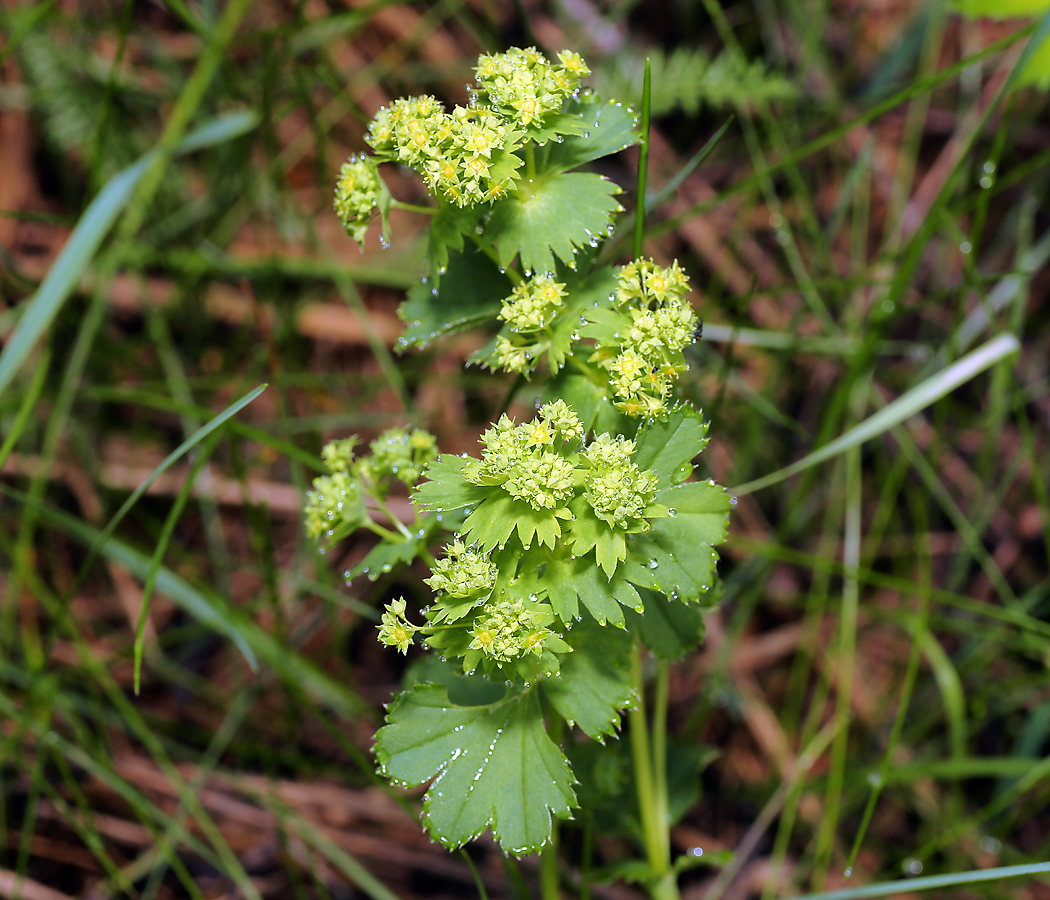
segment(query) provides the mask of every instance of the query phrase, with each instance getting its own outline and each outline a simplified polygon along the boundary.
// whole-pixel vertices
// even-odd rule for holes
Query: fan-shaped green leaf
[[[574,626],[567,636],[573,652],[562,659],[559,677],[546,679],[541,682],[545,694],[557,710],[570,724],[575,723],[592,738],[615,733],[621,710],[631,702],[634,692],[630,671],[631,638],[628,632],[600,627],[589,615]]]
[[[520,252],[520,266],[527,272],[551,272],[555,270],[555,257],[572,266],[575,250],[597,240],[604,235],[614,213],[621,207],[615,197],[620,188],[600,175],[588,173],[541,174],[521,183],[513,194],[494,205],[486,231],[486,242],[497,245],[500,264],[509,265]]]
[[[553,816],[566,818],[575,802],[572,773],[565,757],[544,731],[543,716],[535,689],[515,694],[489,706],[461,707],[451,704],[444,686],[423,684],[401,695],[388,712],[388,724],[378,732],[375,748],[383,773],[409,786],[432,782],[424,798],[425,822],[432,836],[446,846],[458,847],[490,828],[504,851],[519,856],[536,851],[550,839]]]
[[[501,301],[510,294],[513,286],[507,278],[489,258],[471,245],[463,252],[452,251],[448,256],[448,265],[438,284],[425,280],[410,290],[408,298],[398,310],[398,315],[408,326],[398,341],[399,348],[424,347],[439,337],[480,325],[495,319],[501,307]]]
[[[414,501],[417,506],[432,512],[439,513],[449,510],[459,509],[480,501],[487,497],[490,489],[467,481],[461,473],[473,460],[452,454],[442,454],[439,458],[428,466],[424,474],[426,480],[421,483],[415,492]]]
[[[643,470],[650,470],[658,477],[661,487],[672,484],[682,467],[688,465],[706,447],[708,423],[702,420],[702,413],[690,407],[676,407],[666,418],[648,422],[640,428],[636,437],[635,463]]]
[[[689,601],[696,600],[711,589],[717,555],[712,546],[725,540],[731,498],[722,487],[711,482],[692,482],[671,487],[657,492],[656,502],[665,505],[675,513],[671,516],[654,520],[652,530],[636,537],[630,548],[630,555],[619,571],[633,584],[670,595],[674,599]]]
[[[603,103],[597,94],[584,95],[569,108],[569,112],[581,117],[587,126],[580,134],[565,138],[561,143],[551,144],[545,160],[540,163],[540,170],[554,173],[573,169],[585,163],[617,152],[639,142],[637,115],[629,108],[618,102]]]

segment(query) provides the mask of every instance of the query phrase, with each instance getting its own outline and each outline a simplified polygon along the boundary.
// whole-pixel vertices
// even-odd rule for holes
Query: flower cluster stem
[[[678,900],[679,894],[674,873],[671,866],[666,768],[666,724],[668,693],[668,663],[659,661],[653,715],[653,733],[651,739],[644,700],[644,682],[640,644],[635,643],[631,658],[631,671],[637,698],[636,706],[629,713],[631,748],[644,845],[652,876],[648,887],[653,900]]]
[[[521,274],[511,267],[505,267],[501,265],[498,255],[492,246],[484,245],[480,236],[473,234],[470,235],[481,252],[488,256],[512,282],[516,286],[522,283],[525,279]]]
[[[437,207],[426,206],[408,203],[396,200],[392,200],[391,207],[395,209],[427,215],[436,215],[438,211]]]

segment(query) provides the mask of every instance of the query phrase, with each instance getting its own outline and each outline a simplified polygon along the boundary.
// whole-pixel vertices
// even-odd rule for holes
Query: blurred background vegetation
[[[426,221],[397,211],[389,248],[374,229],[360,254],[330,210],[335,174],[383,103],[422,91],[462,103],[477,53],[530,44],[584,53],[602,95],[638,103],[644,57],[653,59],[652,210],[646,251],[664,264],[677,257],[691,275],[705,330],[684,389],[714,422],[705,461],[719,482],[737,487],[777,471],[835,439],[906,391],[933,391],[936,374],[981,343],[1013,333],[1021,349],[864,445],[740,497],[721,565],[726,591],[702,652],[673,668],[670,727],[684,761],[674,787],[683,816],[672,833],[676,853],[703,855],[682,881],[685,897],[734,900],[1043,860],[1050,856],[1050,576],[1048,302],[1050,127],[1044,94],[1003,89],[1024,47],[1020,22],[963,21],[943,0],[731,0],[441,0],[435,3],[209,0],[45,0],[0,8],[0,431],[0,897],[51,900],[67,897],[476,897],[469,862],[430,843],[418,826],[417,797],[388,788],[374,773],[370,740],[407,663],[375,643],[376,605],[399,593],[425,603],[423,571],[394,571],[344,587],[342,576],[370,549],[365,538],[320,555],[302,535],[299,513],[324,440],[410,422],[435,432],[444,451],[471,451],[512,384],[461,364],[486,336],[468,332],[400,357],[397,304],[422,273]],[[565,831],[567,896],[639,897],[623,882],[601,883],[638,850],[615,818]],[[524,897],[535,880],[533,861],[508,863],[485,837],[468,850],[491,897]],[[1024,878],[939,895],[1050,898],[1047,884]],[[604,168],[632,206],[636,149]],[[131,648],[147,594],[142,692],[133,693]],[[398,199],[418,203],[425,190],[409,172],[385,172]],[[696,170],[688,161],[733,116],[713,156]],[[835,738],[818,759],[799,756],[828,722]],[[269,387],[233,414],[230,407],[263,383]]]

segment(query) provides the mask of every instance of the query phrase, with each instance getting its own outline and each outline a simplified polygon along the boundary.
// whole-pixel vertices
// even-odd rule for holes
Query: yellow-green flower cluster
[[[358,437],[350,436],[346,438],[329,442],[322,448],[322,459],[326,467],[333,473],[339,472],[344,473],[349,471],[354,459],[354,451],[358,443]]]
[[[387,646],[394,646],[405,655],[413,639],[413,635],[419,629],[408,621],[405,611],[406,605],[404,598],[400,598],[389,603],[381,618],[381,623],[378,627],[380,642]]]
[[[362,522],[364,517],[364,499],[359,485],[347,471],[337,471],[329,475],[313,479],[312,490],[307,493],[307,504],[305,508],[305,528],[308,535],[315,539],[327,534],[331,536],[335,529],[344,525],[356,525]]]
[[[330,474],[314,479],[304,512],[306,532],[311,537],[338,540],[354,529],[369,524],[369,517],[365,502],[366,495],[380,500],[389,492],[393,478],[411,487],[418,481],[424,468],[438,457],[435,438],[426,431],[415,429],[410,432],[402,428],[393,428],[385,431],[370,444],[371,455],[355,459],[357,438],[353,436],[327,443],[322,450],[322,459]]]
[[[437,561],[432,569],[432,576],[425,581],[435,592],[443,592],[454,598],[461,599],[474,597],[492,590],[499,570],[491,561],[488,556],[475,547],[468,547],[461,541],[455,541],[446,548],[447,556]]]
[[[478,475],[479,483],[500,484],[513,497],[524,500],[535,509],[552,509],[563,506],[574,491],[574,464],[554,448],[555,444],[574,444],[583,436],[583,428],[578,418],[562,400],[541,406],[537,420],[517,426],[505,415],[482,436],[484,450]]]
[[[615,438],[603,433],[588,446],[584,456],[593,468],[585,486],[585,497],[597,516],[611,525],[629,529],[638,524],[654,498],[657,486],[657,477],[650,472],[642,472],[631,459],[635,443],[620,436]]]
[[[373,210],[378,206],[382,185],[374,160],[364,156],[360,157],[352,156],[349,161],[342,165],[336,187],[334,208],[347,234],[359,243],[363,243],[365,234],[370,223]]]
[[[652,260],[637,260],[621,268],[615,300],[623,321],[612,339],[599,340],[596,352],[592,358],[608,371],[618,408],[632,416],[654,417],[665,411],[674,378],[687,369],[682,349],[694,339],[698,319],[685,298],[689,290],[689,280],[676,261],[668,268],[659,267]]]
[[[385,431],[369,445],[372,455],[368,465],[370,473],[380,477],[387,475],[392,476],[408,486],[412,486],[419,480],[425,467],[437,458],[436,440],[430,433],[418,428],[409,432],[402,428],[392,428]]]
[[[525,129],[551,113],[560,111],[564,100],[578,89],[581,78],[589,74],[590,70],[580,55],[571,51],[561,51],[556,64],[550,63],[545,56],[534,47],[526,48],[513,48],[505,53],[480,56],[475,71],[480,90],[476,101],[488,106],[505,120]]]
[[[534,369],[541,355],[538,346],[532,343],[516,342],[506,335],[498,335],[494,355],[495,367],[511,373],[527,375]]]
[[[507,322],[510,333],[498,335],[494,356],[495,365],[503,370],[526,375],[533,370],[550,342],[542,335],[562,308],[565,284],[557,283],[550,275],[537,275],[519,284],[503,302],[499,318]]]
[[[480,57],[476,71],[479,85],[469,107],[455,106],[450,114],[433,95],[400,98],[379,111],[371,122],[366,140],[381,160],[394,161],[414,168],[424,179],[432,193],[463,208],[502,198],[517,180],[516,169],[522,164],[514,152],[529,127],[539,125],[549,113],[560,111],[564,100],[578,89],[580,79],[590,71],[579,54],[564,50],[553,65],[533,47]],[[350,216],[344,222],[357,220],[359,206],[349,206]]]
[[[499,663],[505,663],[530,653],[539,655],[548,641],[556,636],[547,627],[556,619],[550,607],[518,598],[514,599],[502,599],[485,607],[470,632],[472,639],[468,649],[479,651]],[[558,644],[565,646],[559,639]]]
[[[545,328],[560,310],[565,293],[565,285],[554,281],[553,277],[546,275],[539,275],[526,280],[514,288],[511,295],[502,302],[502,307],[499,317],[508,323],[511,330],[517,332],[533,332]]]
[[[398,99],[389,107],[382,108],[372,121],[366,140],[380,157],[411,166],[423,177],[432,193],[462,206],[471,206],[503,196],[514,179],[515,161],[507,154],[499,154],[504,165],[494,166],[493,155],[507,148],[514,136],[488,109],[456,107],[450,115],[436,98],[425,95]]]

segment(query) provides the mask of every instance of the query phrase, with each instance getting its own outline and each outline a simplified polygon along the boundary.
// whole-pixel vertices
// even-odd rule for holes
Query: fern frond
[[[763,60],[747,60],[733,51],[725,50],[713,59],[704,48],[679,47],[670,52],[655,47],[649,53],[652,75],[651,111],[653,115],[664,115],[678,109],[689,115],[696,115],[704,105],[715,108],[750,106],[756,103],[791,99],[797,93],[794,86],[785,76],[769,71]],[[640,96],[644,58],[629,56],[610,77],[617,85],[611,91],[622,96]]]

